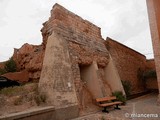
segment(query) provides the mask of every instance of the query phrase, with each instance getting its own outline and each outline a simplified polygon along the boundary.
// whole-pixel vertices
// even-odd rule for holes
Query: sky
[[[137,51],[147,56],[148,59],[153,58],[153,53],[150,32],[148,18],[146,3],[146,0],[0,0],[0,61],[4,61],[11,57],[13,53],[14,48],[19,48],[25,43],[33,44],[36,45],[41,44],[42,40],[41,32],[40,31],[43,26],[41,24],[47,21],[50,15],[50,11],[55,3],[58,3],[79,16],[93,23],[101,28],[101,33],[103,38],[109,37]]]

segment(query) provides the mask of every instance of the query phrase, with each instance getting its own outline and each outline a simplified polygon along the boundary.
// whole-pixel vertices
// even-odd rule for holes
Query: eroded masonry
[[[57,4],[56,3],[51,11],[51,16],[48,21],[43,24],[43,28],[41,30],[43,38],[43,41],[41,45],[31,45],[27,43],[20,48],[14,50],[13,58],[17,65],[17,72],[13,73],[7,73],[2,75],[10,79],[15,80],[21,83],[26,83],[30,81],[39,82],[39,87],[40,96],[45,96],[47,104],[50,106],[54,106],[55,109],[54,114],[50,114],[57,120],[69,119],[73,118],[93,112],[96,112],[101,109],[96,105],[95,98],[103,97],[112,95],[113,92],[118,91],[122,91],[125,95],[122,85],[124,81],[130,83],[130,94],[126,93],[127,97],[131,95],[135,95],[142,94],[150,90],[158,90],[157,78],[152,76],[148,77],[144,76],[146,73],[155,72],[155,67],[154,60],[147,60],[145,56],[126,46],[121,44],[110,38],[108,38],[105,40],[102,38],[100,28],[86,20],[67,10],[63,7]],[[4,63],[0,63],[0,68],[4,68]],[[156,61],[158,61],[158,51],[156,56],[155,54]],[[153,37],[156,42],[157,44],[158,40],[157,37]],[[155,26],[154,20],[152,28],[156,27]],[[155,33],[154,30],[158,30],[156,28],[151,32]],[[158,49],[158,43],[157,45],[157,51]]]
[[[157,78],[158,84],[159,94],[160,92],[160,13],[159,15],[160,7],[160,1],[158,0],[146,0],[147,3],[148,13],[150,25],[151,34],[153,46],[154,55],[156,68],[157,74]],[[160,106],[160,93],[159,95],[158,103]]]
[[[65,115],[70,114],[70,117],[75,117],[84,111],[93,111],[97,109],[97,107],[94,101],[95,98],[107,96],[111,95],[115,91],[120,91],[124,92],[118,73],[115,68],[110,55],[103,42],[105,42],[101,36],[100,28],[89,22],[83,19],[59,5],[55,4],[51,12],[51,16],[48,21],[44,23],[44,27],[42,29],[43,41],[43,45],[47,47],[45,47],[45,52],[42,70],[41,75],[39,82],[39,91],[47,96],[47,104],[54,105],[56,110],[62,112],[57,112],[57,117],[59,113]]]

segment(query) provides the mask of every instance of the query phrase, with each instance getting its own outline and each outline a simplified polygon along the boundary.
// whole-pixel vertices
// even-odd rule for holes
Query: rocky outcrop
[[[24,70],[20,72],[8,73],[7,73],[1,76],[8,78],[10,80],[16,81],[20,83],[25,83],[29,81],[29,76],[28,71]]]
[[[17,69],[18,71],[22,71],[24,70],[28,71],[29,76],[29,80],[33,81],[34,80],[39,80],[42,66],[44,53],[44,49],[43,49],[42,45],[31,45],[27,43],[25,44],[19,49],[14,49],[13,59],[14,59],[17,65]]]

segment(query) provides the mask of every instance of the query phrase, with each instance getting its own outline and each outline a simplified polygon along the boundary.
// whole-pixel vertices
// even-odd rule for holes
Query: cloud
[[[106,35],[122,43],[143,54],[147,55],[147,58],[153,58],[153,55],[147,53],[153,53],[149,26],[148,17],[147,11],[146,4],[145,0],[129,0],[131,1],[125,0],[120,0],[122,1],[116,0],[110,1],[110,3],[108,5],[110,5],[113,7],[109,7],[110,11],[111,14],[107,13],[109,15],[106,17],[106,21],[104,21],[104,26],[100,26],[102,27],[102,33],[104,37]],[[106,8],[105,10],[106,12],[108,8],[107,8],[107,4],[105,4]],[[103,4],[104,4],[104,0],[102,3]],[[100,5],[101,3],[101,2],[99,3]],[[144,44],[145,42],[145,46]]]
[[[152,43],[150,39],[150,37],[151,37],[149,33],[147,32],[149,32],[147,29],[137,34],[137,36],[132,37],[128,40],[124,42],[124,44],[132,48],[133,48],[138,51],[144,54],[150,53],[152,50]]]
[[[42,42],[42,38],[40,30],[42,27],[42,23],[48,20],[52,7],[56,2],[60,4],[69,10],[95,24],[101,28],[102,35],[104,39],[108,36],[137,50],[142,52],[149,48],[150,51],[152,51],[150,45],[151,46],[150,42],[145,41],[150,41],[149,32],[149,26],[148,22],[146,5],[145,0],[87,0],[73,0],[75,1],[67,0],[4,0],[0,0],[0,33],[1,47],[5,48],[6,44],[10,51],[4,51],[0,48],[0,56],[11,55],[14,47],[18,48],[25,43],[35,44],[39,44]],[[146,42],[147,44],[145,47],[142,42]],[[0,61],[2,60],[0,57]]]
[[[114,16],[114,21],[116,21],[112,27],[109,32],[109,36],[110,35],[116,39],[122,42],[134,36],[141,31],[145,30],[147,26],[148,23],[147,18],[146,9],[141,9],[145,7],[143,4],[139,4],[134,0],[130,0],[132,1],[126,1],[126,3],[122,5],[121,2],[117,2],[116,4],[118,4],[115,6],[119,6],[116,10],[112,15]],[[107,29],[106,27],[105,29]]]
[[[13,53],[13,48],[9,46],[6,44],[6,46],[2,46],[1,44],[0,49],[0,59],[1,61],[5,61],[9,59],[7,58],[10,58]],[[4,52],[5,50],[5,54],[1,52]]]

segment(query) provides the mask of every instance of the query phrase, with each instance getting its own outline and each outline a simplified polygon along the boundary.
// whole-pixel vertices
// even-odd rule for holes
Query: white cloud
[[[8,57],[12,55],[14,47],[18,48],[22,45],[27,42],[31,44],[40,44],[42,40],[40,30],[42,27],[42,23],[48,20],[52,7],[56,2],[60,4],[69,10],[82,17],[101,27],[102,36],[105,38],[108,36],[135,49],[145,54],[147,48],[147,52],[152,52],[151,46],[150,42],[145,41],[150,41],[149,29],[148,22],[145,0],[86,0],[76,0],[72,1],[68,0],[4,0],[0,0],[0,38],[1,42],[0,55],[0,61],[7,59],[6,54]],[[146,46],[142,45],[144,41],[146,44]]]

